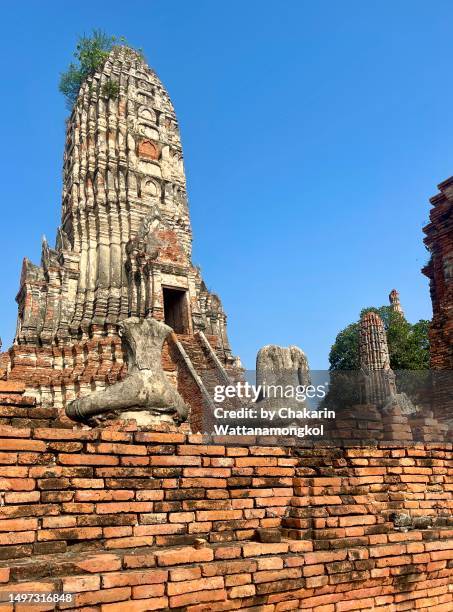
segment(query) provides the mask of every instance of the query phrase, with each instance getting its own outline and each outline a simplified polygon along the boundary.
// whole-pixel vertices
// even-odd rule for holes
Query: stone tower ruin
[[[166,322],[175,332],[164,352],[164,368],[193,406],[197,396],[209,402],[211,380],[203,384],[203,369],[215,370],[218,379],[226,379],[234,363],[226,332],[226,317],[218,297],[208,291],[197,268],[191,261],[192,232],[190,224],[181,141],[176,116],[169,95],[153,70],[148,67],[140,54],[126,47],[115,47],[101,69],[83,83],[67,124],[63,171],[62,215],[54,249],[43,240],[41,265],[24,260],[17,299],[19,311],[15,343],[2,362],[9,378],[26,380],[27,392],[41,401],[63,406],[70,400],[121,379],[125,371],[117,325],[127,317],[152,318]],[[118,95],[108,95],[112,89],[118,89]]]

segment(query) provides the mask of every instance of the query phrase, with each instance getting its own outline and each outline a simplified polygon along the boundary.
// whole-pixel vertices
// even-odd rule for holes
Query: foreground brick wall
[[[104,547],[108,549],[189,544],[202,534],[211,543],[252,539],[257,528],[283,527],[292,538],[315,540],[318,549],[341,547],[349,537],[351,544],[365,546],[371,543],[382,543],[381,534],[395,531],[389,517],[396,511],[404,511],[414,516],[431,516],[435,526],[448,526],[453,507],[452,488],[451,446],[439,447],[316,449],[295,450],[291,448],[257,446],[253,439],[250,446],[229,446],[205,443],[202,436],[174,433],[55,429],[0,426],[0,485],[2,497],[3,532],[15,531],[0,538],[0,558],[6,559],[38,554]]]
[[[297,609],[337,612],[349,610],[452,610],[453,530],[448,527],[452,506],[451,445],[396,447],[302,449],[258,446],[256,439],[224,440],[225,444],[214,444],[202,436],[177,433],[82,429],[76,430],[2,425],[0,435],[0,592],[48,590],[76,593],[74,604],[58,604],[60,608],[85,612],[172,609],[198,611],[243,609],[269,612]],[[432,528],[396,532],[390,514],[404,510],[415,517],[430,515]],[[285,539],[271,545],[254,541],[256,529],[280,527]],[[38,610],[53,610],[54,604],[43,604]],[[0,610],[14,610],[7,603]],[[16,603],[15,610],[28,610]]]
[[[350,610],[379,610],[383,612],[410,610],[451,612],[453,595],[449,590],[452,573],[453,544],[447,532],[432,532],[429,539],[423,532],[411,532],[402,543],[391,538],[384,544],[331,551],[313,551],[310,541],[290,541],[272,544],[244,543],[214,545],[199,549],[190,547],[162,550],[117,551],[94,554],[81,553],[71,559],[64,555],[54,555],[44,561],[44,557],[25,564],[11,562],[9,567],[0,568],[0,594],[7,590],[26,592],[41,591],[61,591],[74,593],[74,602],[59,605],[60,609],[88,612],[132,612],[161,609],[184,610],[188,612],[204,612],[242,609],[257,612],[274,612],[299,609],[322,612],[344,612]],[[54,610],[53,604],[35,607],[39,610]],[[2,612],[13,610],[12,606],[0,604]],[[15,610],[27,610],[27,607],[16,605]]]
[[[293,495],[292,479],[298,459],[289,455],[290,449],[252,447],[248,449],[203,444],[200,436],[177,433],[123,432],[104,430],[33,429],[1,426],[0,433],[1,486],[4,490],[4,504],[0,511],[0,516],[10,520],[3,525],[16,531],[15,537],[5,536],[0,541],[0,557],[6,558],[26,556],[43,552],[61,552],[80,542],[76,548],[97,548],[101,543],[108,549],[153,545],[162,546],[191,543],[202,533],[212,542],[251,539],[257,527],[277,527]]]

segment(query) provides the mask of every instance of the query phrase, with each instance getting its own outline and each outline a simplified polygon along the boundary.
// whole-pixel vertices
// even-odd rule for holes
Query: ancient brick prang
[[[16,338],[5,365],[9,377],[25,380],[30,393],[42,400],[61,407],[74,398],[122,379],[125,373],[124,358],[118,334],[118,324],[127,317],[152,318],[164,321],[179,335],[193,338],[201,331],[223,367],[231,368],[233,361],[226,333],[226,317],[219,298],[207,290],[199,271],[191,262],[191,234],[181,142],[175,113],[168,94],[153,70],[148,67],[140,54],[126,47],[115,47],[101,68],[82,85],[67,125],[65,151],[61,226],[58,230],[55,250],[43,240],[41,266],[24,259],[18,297],[19,311]],[[112,81],[118,84],[119,94],[108,98],[106,84]],[[202,370],[211,367],[210,358],[204,355]],[[186,362],[193,357],[190,347],[186,352]],[[180,358],[168,366],[179,368]]]
[[[430,289],[433,312],[433,317],[430,328],[430,353],[431,369],[445,371],[437,375],[437,381],[435,397],[435,411],[438,418],[453,421],[453,245],[453,176],[438,186],[440,192],[430,200],[433,207],[430,213],[430,222],[424,229],[426,236],[424,241],[431,254],[430,260],[423,270],[430,280]]]

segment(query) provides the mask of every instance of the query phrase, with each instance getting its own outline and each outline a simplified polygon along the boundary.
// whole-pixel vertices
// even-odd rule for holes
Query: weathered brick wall
[[[367,545],[369,536],[394,532],[391,513],[405,511],[414,516],[432,516],[436,525],[447,525],[453,509],[451,448],[427,447],[389,448],[307,449],[294,456],[292,448],[257,446],[255,439],[250,446],[230,446],[203,443],[203,436],[179,433],[135,432],[104,430],[32,429],[0,426],[2,506],[0,516],[11,521],[16,535],[12,542],[7,534],[1,541],[0,557],[10,558],[45,552],[63,552],[78,542],[77,549],[104,546],[109,549],[143,546],[167,546],[192,543],[201,533],[211,543],[252,539],[257,528],[279,527],[281,523],[292,537],[318,540],[318,548],[333,547],[350,537],[353,545]]]
[[[12,523],[20,533],[13,544],[3,548],[0,554],[4,558],[25,556],[33,553],[65,551],[76,541],[83,542],[77,547],[96,548],[100,542],[110,549],[151,545],[164,546],[190,543],[202,533],[212,542],[250,539],[257,527],[279,526],[281,516],[293,494],[292,479],[297,458],[289,456],[290,449],[253,447],[247,448],[229,448],[215,444],[201,444],[201,437],[175,433],[125,432],[105,430],[31,429],[2,426],[0,430],[3,468],[1,485],[5,491],[0,517],[14,519],[31,516],[36,518]]]
[[[452,505],[452,482],[451,445],[392,446],[340,449],[297,449],[290,447],[260,446],[255,439],[220,440],[215,444],[201,436],[172,432],[150,432],[89,429],[76,430],[5,425],[0,427],[0,581],[0,591],[63,590],[76,593],[74,604],[59,604],[60,608],[89,612],[150,610],[162,608],[197,611],[246,609],[272,611],[298,609],[337,612],[349,610],[450,610],[453,603],[449,586],[453,570],[453,530],[448,528]],[[405,533],[395,531],[390,515],[403,510],[415,516],[433,516],[431,529],[412,529]],[[285,538],[281,543],[266,544],[253,541],[256,529],[280,527]],[[203,548],[196,548],[198,537],[207,540]],[[54,609],[53,603],[38,609]],[[0,610],[14,610],[6,604]]]

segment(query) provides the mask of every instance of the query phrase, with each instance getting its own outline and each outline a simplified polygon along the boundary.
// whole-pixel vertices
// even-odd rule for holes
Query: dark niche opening
[[[164,317],[165,323],[171,327],[172,327],[175,332],[181,334],[189,334],[189,325],[188,310],[186,292],[185,290],[165,287],[163,289]]]

